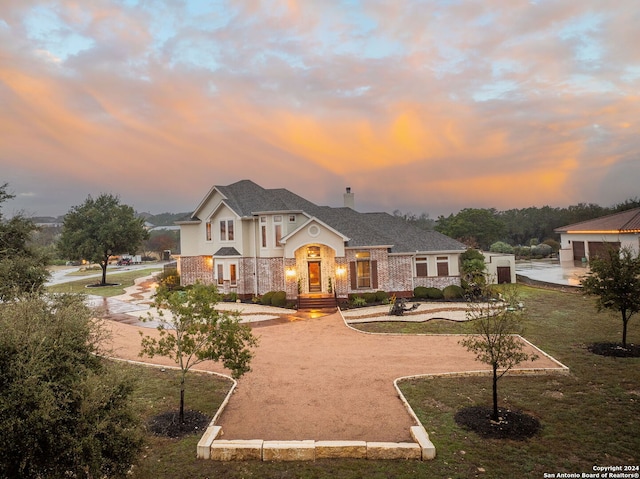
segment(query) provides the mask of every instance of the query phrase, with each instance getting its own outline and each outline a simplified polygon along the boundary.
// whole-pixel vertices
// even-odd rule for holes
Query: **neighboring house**
[[[613,247],[618,249],[622,247],[630,247],[637,255],[640,251],[640,208],[633,209],[591,220],[557,228],[554,231],[561,234],[560,262],[564,264],[572,264],[576,261],[587,261],[591,258],[600,254],[608,247]]]
[[[182,284],[204,283],[217,285],[223,293],[236,292],[242,299],[278,290],[285,291],[289,299],[320,295],[346,299],[349,294],[382,290],[402,296],[411,296],[415,286],[431,286],[442,288],[452,284],[459,285],[459,254],[466,250],[465,245],[438,232],[421,230],[401,219],[385,213],[360,213],[354,210],[354,196],[349,187],[344,195],[344,207],[319,206],[285,189],[264,189],[248,179],[226,186],[214,186],[205,196],[188,220],[176,222],[181,228],[181,254],[177,262]]]

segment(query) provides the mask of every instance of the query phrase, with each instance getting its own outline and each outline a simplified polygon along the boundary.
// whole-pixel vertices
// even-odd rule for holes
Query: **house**
[[[613,247],[617,249],[624,247],[630,247],[637,256],[640,252],[640,207],[630,210],[558,228],[553,231],[561,234],[561,243],[560,258],[561,264],[572,264],[576,261],[585,262],[601,253],[607,247]]]
[[[349,294],[383,290],[404,297],[411,296],[415,286],[431,286],[442,288],[452,284],[460,285],[458,255],[467,249],[465,245],[438,232],[421,230],[401,219],[385,213],[361,213],[356,211],[354,194],[348,187],[343,198],[345,207],[319,206],[285,189],[265,189],[250,180],[244,180],[225,186],[213,186],[187,220],[176,222],[181,228],[181,254],[177,262],[182,284],[215,283],[223,293],[235,293],[241,298],[249,298],[271,291],[285,291],[289,300],[318,295],[346,300]]]

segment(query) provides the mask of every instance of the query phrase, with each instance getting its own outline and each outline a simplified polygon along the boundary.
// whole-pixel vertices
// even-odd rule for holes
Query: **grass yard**
[[[522,287],[521,291],[528,315],[525,337],[569,367],[572,372],[567,376],[505,377],[499,383],[499,405],[522,410],[538,418],[542,424],[542,433],[527,441],[484,440],[458,427],[453,419],[455,412],[466,405],[491,405],[491,378],[422,379],[404,382],[401,387],[436,445],[436,460],[426,462],[406,461],[326,460],[312,462],[276,463],[249,462],[225,463],[196,460],[195,453],[199,435],[177,440],[148,437],[148,447],[131,477],[136,479],[181,478],[446,478],[543,478],[545,473],[590,473],[594,465],[638,465],[640,459],[640,358],[625,359],[597,356],[587,351],[586,344],[601,341],[621,341],[621,321],[615,314],[595,312],[593,300],[577,294]],[[179,391],[173,373],[149,372],[146,367],[140,371],[140,388],[135,397],[137,406],[145,418],[164,410],[177,407]],[[228,386],[223,380],[206,375],[190,374],[186,395],[187,406],[212,415]],[[468,325],[434,321],[425,323],[377,323],[358,325],[362,330],[413,333],[465,333]],[[640,318],[631,319],[628,342],[640,344]]]
[[[150,268],[126,271],[117,273],[108,269],[106,278],[108,283],[117,283],[117,286],[94,287],[88,288],[87,286],[100,283],[102,277],[94,277],[48,286],[47,291],[53,293],[73,293],[88,294],[106,297],[118,296],[124,293],[124,288],[134,285],[134,280],[161,271],[160,267]],[[93,271],[92,274],[101,273]]]

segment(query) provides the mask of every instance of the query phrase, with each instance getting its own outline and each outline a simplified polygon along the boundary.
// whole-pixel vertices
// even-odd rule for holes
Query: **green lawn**
[[[199,435],[176,441],[149,437],[148,446],[131,477],[138,479],[176,478],[408,478],[543,478],[545,473],[589,473],[594,465],[631,465],[640,463],[640,359],[617,359],[598,356],[586,351],[586,344],[599,341],[621,341],[621,322],[615,314],[596,313],[592,300],[577,294],[521,287],[528,314],[525,336],[535,344],[571,368],[571,373],[565,376],[505,377],[499,383],[499,405],[524,410],[540,419],[543,431],[537,436],[524,442],[484,440],[456,425],[452,417],[459,408],[475,404],[489,405],[491,400],[490,378],[423,379],[403,383],[402,388],[430,435],[437,449],[437,459],[428,462],[406,461],[321,460],[314,462],[276,463],[249,462],[227,463],[197,460],[195,454]],[[156,372],[152,375],[144,371],[136,398],[137,406],[145,417],[178,404],[178,389],[170,374]],[[187,391],[187,405],[212,415],[227,385],[205,375],[191,376]],[[359,326],[362,330],[416,333],[443,332],[464,332],[468,326],[447,322],[428,322],[423,324],[381,323]],[[629,330],[629,342],[640,343],[639,318],[632,318]]]
[[[133,285],[135,279],[149,275],[161,271],[161,267],[152,267],[144,269],[127,271],[118,273],[107,270],[107,275],[106,279],[108,283],[117,283],[117,286],[95,287],[88,288],[87,286],[99,284],[101,280],[101,277],[86,278],[78,280],[50,286],[47,287],[47,291],[54,293],[74,293],[89,294],[107,297],[117,296],[123,294],[125,288]],[[101,271],[94,271],[90,274],[101,273]]]

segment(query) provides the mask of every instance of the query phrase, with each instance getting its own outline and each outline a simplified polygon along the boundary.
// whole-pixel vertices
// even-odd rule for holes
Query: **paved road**
[[[75,266],[71,266],[60,269],[53,270],[49,280],[46,284],[47,286],[59,284],[76,281],[89,278],[99,278],[103,275],[101,270],[91,274],[82,276],[69,276],[69,273],[80,271],[80,267]],[[110,265],[107,269],[107,278],[110,274],[153,268],[161,269],[164,263],[149,263],[137,265],[123,266]]]

